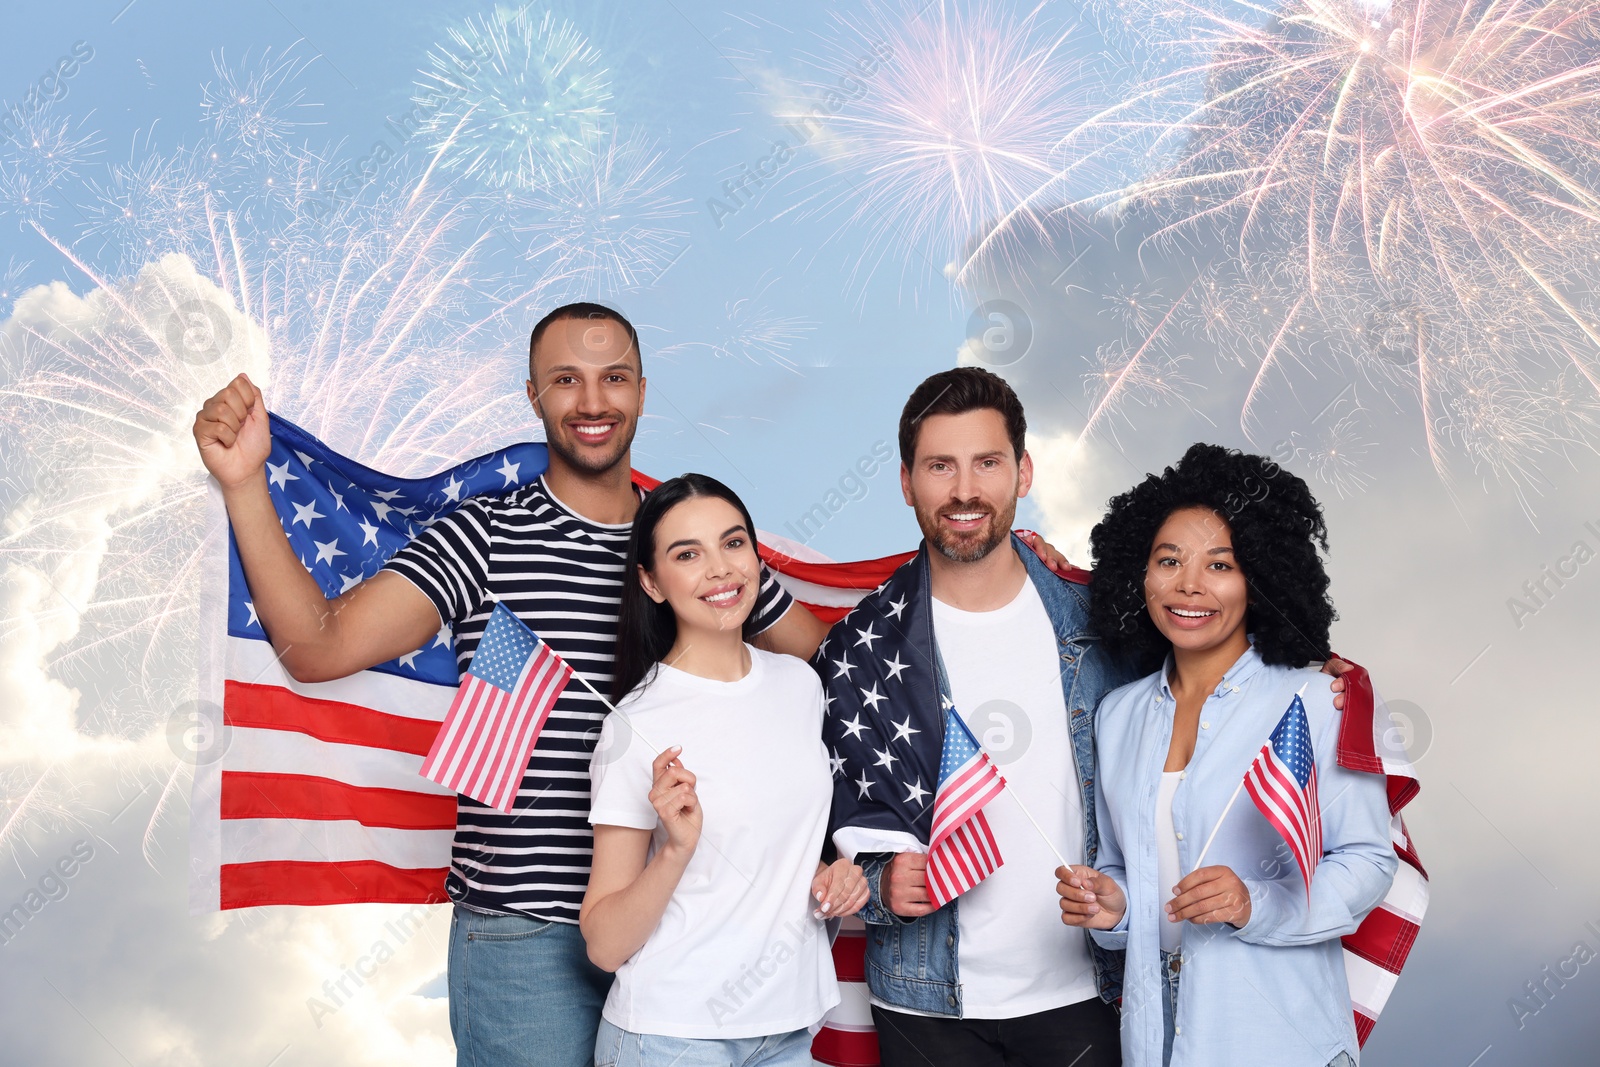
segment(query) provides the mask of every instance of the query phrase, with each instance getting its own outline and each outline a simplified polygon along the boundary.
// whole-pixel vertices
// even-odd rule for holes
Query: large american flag
[[[925,875],[930,901],[938,908],[976,885],[1004,863],[983,808],[1003,791],[1006,783],[988,754],[983,750],[949,701],[944,702],[944,736],[939,779],[935,793],[932,829]]]
[[[218,493],[214,491],[201,617],[201,711],[222,741],[197,759],[192,797],[190,897],[194,912],[271,905],[318,905],[363,902],[442,903],[456,816],[456,796],[417,773],[455,694],[459,676],[448,627],[419,649],[353,676],[324,683],[296,683],[280,665],[255,615]],[[548,464],[543,444],[521,443],[420,479],[396,479],[340,455],[282,417],[274,414],[268,485],[291,544],[325,593],[332,596],[373,573],[416,533],[472,495],[504,493],[535,481]],[[1400,870],[1386,899],[1344,943],[1358,1033],[1364,1042],[1385,1004],[1416,938],[1428,899],[1427,879],[1400,814],[1420,788],[1409,763],[1382,739],[1392,725],[1363,668],[1349,674],[1339,749],[1340,766],[1386,776]],[[835,563],[773,534],[758,533],[762,557],[792,594],[825,622],[836,623],[912,558],[913,551],[868,561]],[[878,1061],[863,963],[866,930],[852,917],[832,947],[843,1003],[831,1012],[812,1046],[817,1060],[837,1067],[873,1067]],[[881,630],[851,640],[856,650],[825,647],[824,652],[876,671],[880,683],[903,677],[903,660],[866,658]],[[884,739],[928,726],[939,705],[929,684],[926,721],[889,720]],[[920,809],[922,779],[907,779],[908,808]],[[634,482],[647,490],[658,481],[635,471]],[[871,707],[882,688],[856,694]]]
[[[201,609],[200,725],[219,739],[196,759],[191,828],[190,900],[195,912],[270,905],[316,905],[363,902],[442,903],[456,818],[456,793],[418,774],[457,692],[460,677],[448,626],[417,650],[346,678],[317,683],[295,682],[279,662],[258,620],[215,486]],[[274,413],[267,471],[271,497],[293,549],[326,595],[334,596],[373,574],[417,533],[473,495],[507,493],[537,480],[548,464],[544,444],[518,444],[420,479],[398,479],[342,456],[288,420]],[[907,556],[839,565],[768,534],[758,534],[763,558],[794,596],[825,621],[835,621]],[[658,481],[635,471],[634,482],[646,490]]]
[[[417,773],[456,694],[459,674],[448,626],[416,650],[347,678],[318,683],[298,683],[285,671],[260,625],[218,494],[213,492],[216,521],[208,539],[209,573],[202,588],[201,713],[219,716],[223,743],[196,765],[191,826],[191,906],[198,911],[280,904],[316,905],[355,902],[442,902],[456,819],[456,794]],[[272,415],[272,450],[267,462],[269,492],[293,549],[326,596],[334,596],[376,573],[385,560],[422,529],[472,495],[513,490],[535,479],[547,464],[543,444],[520,444],[421,479],[397,479],[341,456],[284,418]]]
[[[535,743],[553,705],[574,673],[568,664],[501,603],[496,603],[455,699],[420,770],[421,776],[511,815],[515,800]]]
[[[922,560],[913,557],[897,569],[884,585],[835,626],[813,660],[823,679],[828,707],[823,729],[835,772],[834,839],[845,852],[923,849],[934,839],[935,797],[942,774],[943,742],[946,732],[945,711],[932,654],[934,648],[932,614],[922,576],[926,568]],[[904,847],[886,847],[899,841]]]
[[[1300,695],[1297,693],[1246,772],[1242,784],[1264,817],[1276,828],[1292,852],[1303,877],[1308,899],[1313,875],[1323,853],[1315,758],[1307,716]]]

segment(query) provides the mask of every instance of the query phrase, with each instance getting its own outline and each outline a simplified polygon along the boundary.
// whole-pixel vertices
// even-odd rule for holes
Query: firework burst
[[[27,835],[30,830],[51,833],[69,827],[80,827],[86,825],[76,812],[71,784],[65,781],[55,767],[49,766],[38,772],[27,772],[20,768],[0,768],[0,851],[8,851],[15,861],[20,849],[28,846]]]
[[[1368,488],[1373,479],[1363,465],[1373,444],[1364,436],[1365,414],[1357,407],[1329,421],[1320,429],[1304,435],[1295,431],[1273,451],[1280,463],[1296,460],[1304,464],[1314,478],[1333,489],[1342,498],[1357,495]]]
[[[272,99],[291,109],[300,98],[291,78],[299,67],[281,62],[224,75],[208,91],[204,139],[159,151],[143,136],[128,162],[110,165],[76,186],[75,214],[87,221],[75,240],[36,218],[30,228],[61,255],[55,268],[90,286],[82,297],[61,282],[20,293],[0,334],[0,450],[7,458],[0,545],[0,638],[17,667],[6,678],[35,697],[0,715],[0,734],[33,739],[16,753],[78,751],[93,737],[126,745],[145,739],[194,696],[206,485],[188,432],[196,406],[234,374],[246,370],[266,388],[271,406],[352,457],[403,476],[425,472],[526,435],[529,417],[503,362],[485,356],[504,347],[514,318],[562,278],[553,272],[529,284],[513,258],[492,261],[481,202],[436,180],[435,159],[399,160],[351,196],[329,196],[330,151],[290,142],[292,127],[267,119]],[[218,86],[248,89],[257,109],[227,117]],[[164,811],[178,779],[162,765]],[[12,263],[6,293],[25,268]]]
[[[48,106],[18,115],[17,131],[0,143],[0,208],[24,224],[49,218],[60,188],[74,178],[98,150],[98,138],[68,117],[57,115]]]
[[[247,54],[241,66],[229,66],[221,52],[214,59],[214,80],[202,87],[201,122],[209,129],[209,142],[249,160],[276,156],[288,150],[297,131],[310,121],[303,117],[311,108],[296,80],[309,62],[289,54],[274,59],[269,48],[254,64]]]
[[[1090,362],[1091,369],[1083,375],[1085,392],[1097,415],[1109,409],[1109,399],[1116,396],[1119,407],[1129,404],[1148,406],[1164,403],[1181,403],[1196,387],[1196,383],[1182,372],[1186,357],[1165,355],[1155,358],[1139,358],[1139,354],[1127,351],[1119,341],[1099,347]]]
[[[913,250],[959,284],[974,282],[996,264],[1008,265],[1019,240],[1049,240],[1043,217],[1057,204],[1079,154],[1067,146],[1070,136],[1091,113],[1091,88],[1100,81],[1072,52],[1075,30],[1048,27],[1038,8],[1021,18],[996,5],[937,2],[889,9],[870,6],[866,19],[844,22],[843,43],[820,62],[821,77],[807,89],[808,102],[779,117],[814,141],[828,163],[845,178],[828,182],[812,199],[814,211],[844,213],[850,226],[871,234],[868,244],[878,255]]]
[[[1316,340],[1409,389],[1418,402],[1431,460],[1443,475],[1450,448],[1497,477],[1520,483],[1532,477],[1528,459],[1559,436],[1536,382],[1564,373],[1600,387],[1600,308],[1589,284],[1600,234],[1600,145],[1593,116],[1600,112],[1600,5],[1591,0],[1479,0],[1463,5],[1407,0],[1386,7],[1358,0],[1294,0],[1259,25],[1260,8],[1183,5],[1177,15],[1199,26],[1206,62],[1154,80],[1133,102],[1204,91],[1166,137],[1166,165],[1111,199],[1126,215],[1147,220],[1156,241],[1179,238],[1208,245],[1229,263],[1228,294],[1210,293],[1206,319],[1256,371],[1241,419],[1248,434],[1265,388],[1288,362],[1306,356]],[[1272,290],[1259,315],[1238,313],[1242,293]]]
[[[529,190],[508,194],[509,217],[516,232],[527,239],[527,259],[566,279],[576,293],[610,295],[650,285],[682,254],[689,234],[672,223],[688,214],[688,200],[674,195],[674,188],[682,176],[647,137],[635,133],[608,137],[580,149],[553,179]]]
[[[490,15],[472,17],[449,31],[449,40],[429,53],[430,69],[423,73],[415,103],[428,116],[423,131],[446,167],[495,187],[529,188],[560,174],[564,162],[594,149],[607,117],[606,106],[611,99],[610,78],[595,47],[569,22],[548,11],[535,16],[526,4],[514,9],[499,7]]]
[[[12,303],[23,290],[27,274],[32,265],[31,261],[19,261],[14,257],[10,257],[4,270],[0,270],[0,314],[9,313]]]
[[[87,222],[82,235],[99,243],[101,254],[115,257],[116,272],[134,270],[171,252],[199,257],[210,242],[207,223],[209,167],[202,152],[182,148],[169,155],[134,151],[128,162],[113,164],[89,183],[90,200],[82,209]]]
[[[816,323],[801,317],[783,315],[774,310],[764,297],[777,278],[770,273],[762,276],[749,294],[726,302],[724,317],[716,334],[708,339],[677,342],[659,349],[658,357],[670,360],[691,353],[707,353],[717,359],[732,358],[755,364],[767,363],[798,374],[800,365],[790,354],[793,348],[815,329]]]

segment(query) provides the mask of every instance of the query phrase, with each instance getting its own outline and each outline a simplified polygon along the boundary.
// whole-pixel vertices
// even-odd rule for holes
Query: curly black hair
[[[1296,667],[1329,659],[1330,626],[1337,616],[1328,592],[1330,582],[1318,547],[1327,551],[1327,532],[1323,512],[1304,481],[1265,457],[1198,442],[1189,448],[1178,464],[1146,479],[1110,501],[1107,512],[1091,533],[1094,574],[1090,621],[1111,654],[1131,659],[1142,674],[1159,670],[1171,646],[1148,615],[1144,589],[1146,569],[1155,535],[1172,512],[1195,505],[1213,510],[1230,525],[1235,558],[1249,586],[1246,626],[1264,663]]]

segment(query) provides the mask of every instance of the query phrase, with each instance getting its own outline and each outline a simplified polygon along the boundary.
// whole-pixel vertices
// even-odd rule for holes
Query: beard
[[[983,559],[1008,539],[1016,510],[1016,499],[1012,498],[1002,512],[976,498],[971,501],[941,504],[935,507],[927,507],[918,502],[914,507],[918,523],[927,541],[946,558],[956,563],[973,563]],[[939,519],[945,514],[982,512],[987,515],[986,523],[975,530],[963,534],[945,527]]]
[[[563,435],[570,432],[563,428],[561,433],[553,436],[546,434],[546,444],[548,449],[571,467],[589,474],[602,474],[615,468],[628,455],[638,423],[624,421],[619,424],[619,433],[609,449],[602,454],[597,454],[591,449],[578,449],[569,444]]]

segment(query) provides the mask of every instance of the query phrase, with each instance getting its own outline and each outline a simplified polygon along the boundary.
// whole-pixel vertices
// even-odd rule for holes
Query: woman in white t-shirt
[[[820,863],[831,797],[831,769],[820,737],[824,705],[820,683],[807,663],[750,646],[750,620],[762,577],[752,521],[736,494],[709,476],[690,474],[667,481],[645,497],[634,521],[621,608],[613,693],[618,709],[607,718],[592,762],[593,867],[579,922],[593,963],[618,975],[603,1010],[595,1057],[597,1067],[810,1064],[811,1032],[839,997],[824,920],[857,912],[869,895],[860,869],[846,861]]]

